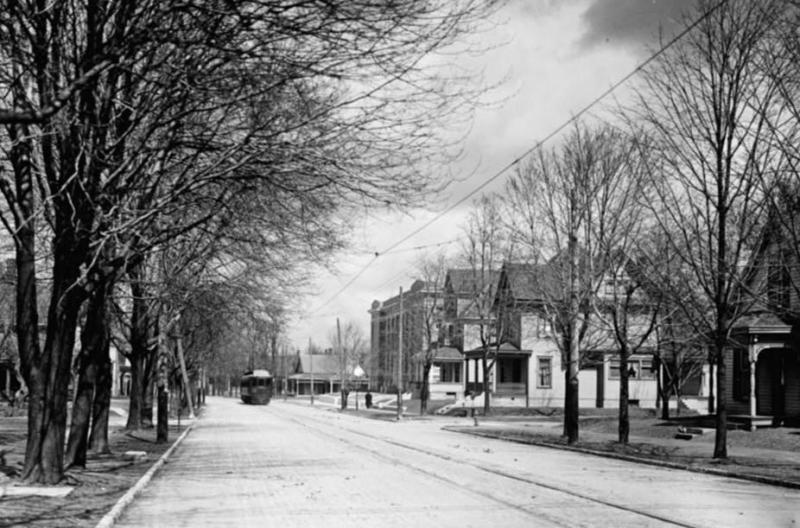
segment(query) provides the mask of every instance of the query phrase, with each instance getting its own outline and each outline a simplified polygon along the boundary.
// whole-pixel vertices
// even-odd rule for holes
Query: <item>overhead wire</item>
[[[628,81],[639,73],[676,43],[693,30],[708,17],[730,0],[720,0],[699,17],[681,31],[628,73],[605,90],[556,128],[515,158],[454,203],[446,208],[399,240],[382,251],[376,251],[370,261],[365,265],[344,285],[326,301],[309,313],[313,314],[331,303],[343,293],[374,264],[377,259],[395,250],[399,246],[411,239],[481,191],[504,174],[565,129],[576,122],[594,107]]]

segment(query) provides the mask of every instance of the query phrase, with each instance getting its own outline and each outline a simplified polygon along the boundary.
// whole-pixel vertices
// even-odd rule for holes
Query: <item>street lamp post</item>
[[[353,370],[353,375],[356,380],[356,384],[355,385],[356,389],[355,404],[355,408],[358,412],[358,394],[360,382],[361,378],[365,375],[365,371],[358,365],[356,365]]]

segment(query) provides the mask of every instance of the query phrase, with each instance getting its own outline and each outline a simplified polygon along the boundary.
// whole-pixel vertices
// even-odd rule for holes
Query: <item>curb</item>
[[[112,508],[97,524],[94,528],[111,528],[119,518],[126,508],[133,500],[140,491],[147,485],[158,470],[165,464],[167,459],[172,453],[182,442],[188,434],[194,427],[198,419],[194,419],[175,441],[171,447],[165,452],[161,456],[151,467],[115,504]]]
[[[758,483],[794,489],[800,489],[800,482],[790,481],[772,477],[739,473],[713,468],[693,466],[676,462],[672,462],[586,448],[530,439],[507,437],[484,431],[472,431],[466,430],[461,426],[446,426],[442,429],[454,432],[536,446],[575,452],[636,463],[698,473],[750,481]]]

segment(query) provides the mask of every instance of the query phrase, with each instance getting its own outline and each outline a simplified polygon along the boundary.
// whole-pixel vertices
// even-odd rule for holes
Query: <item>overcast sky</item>
[[[449,191],[444,202],[435,205],[435,210],[417,210],[403,214],[387,215],[376,212],[363,219],[353,236],[354,247],[336,257],[337,269],[316,278],[312,294],[298,300],[300,313],[289,328],[288,339],[293,348],[305,349],[310,337],[318,346],[329,347],[328,338],[338,318],[359,324],[369,339],[369,307],[373,300],[384,300],[398,293],[398,287],[408,288],[413,280],[414,263],[422,253],[436,251],[437,247],[415,248],[437,244],[455,254],[468,203],[454,209],[392,252],[379,256],[347,289],[341,289],[371,262],[376,252],[381,253],[460,200],[558,127],[631,71],[659,45],[659,38],[667,40],[682,28],[682,14],[693,7],[694,0],[510,0],[497,15],[496,24],[490,33],[480,36],[492,45],[502,43],[480,57],[488,83],[504,81],[495,98],[503,102],[478,111],[464,147],[465,155],[453,171],[464,176]],[[600,119],[614,100],[609,98],[607,104],[593,108],[590,119]],[[489,186],[489,190],[500,190],[506,178],[506,173]],[[613,94],[616,99],[624,102],[627,85]]]

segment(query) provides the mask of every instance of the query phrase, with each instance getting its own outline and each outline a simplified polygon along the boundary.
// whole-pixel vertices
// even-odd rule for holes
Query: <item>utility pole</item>
[[[340,366],[340,408],[345,409],[347,405],[347,396],[345,390],[345,380],[346,364],[344,351],[342,347],[340,321],[338,316],[336,320],[337,330],[337,345],[339,350]]]
[[[313,360],[313,356],[311,342],[311,338],[309,338],[309,345],[308,350],[309,354],[310,376],[310,404],[313,405],[314,403],[314,383]]]
[[[399,304],[400,302],[399,312],[398,345],[398,363],[397,386],[397,419],[399,422],[402,418],[402,382],[403,376],[402,372],[403,366],[403,291],[402,286],[399,289]]]
[[[182,342],[182,337],[179,335],[176,339],[177,351],[182,378],[184,386],[185,395],[189,409],[189,419],[195,419],[194,407],[192,397],[191,389],[187,372]]]

